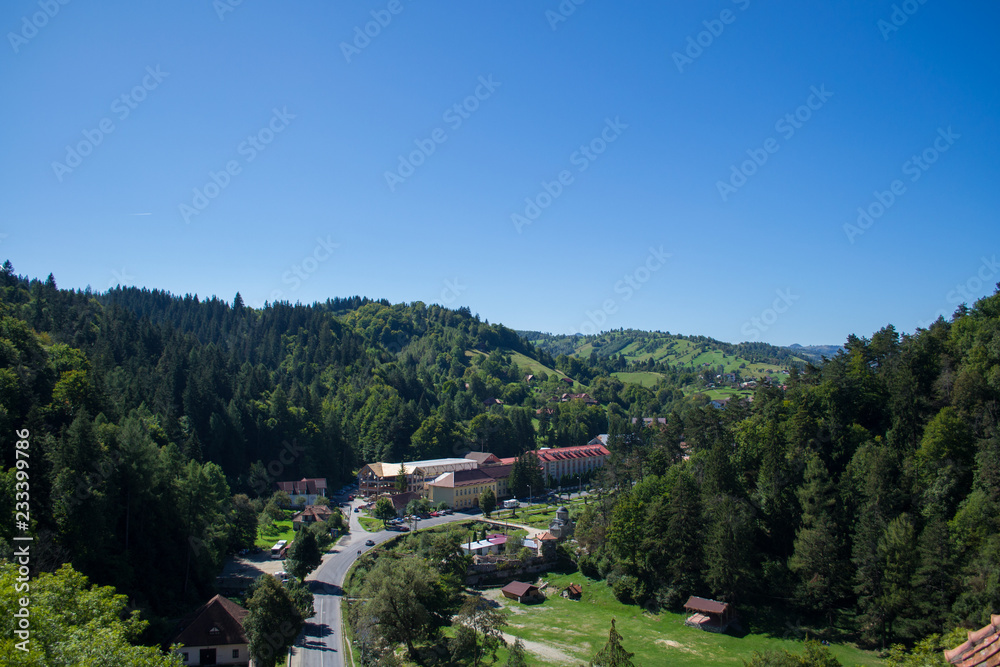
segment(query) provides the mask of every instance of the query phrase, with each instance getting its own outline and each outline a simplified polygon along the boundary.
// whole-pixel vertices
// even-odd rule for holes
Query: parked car
[[[367,539],[365,543],[366,546],[375,546],[375,542],[371,539]]]
[[[353,512],[355,513],[359,513],[360,511],[360,509],[358,508],[354,508]]]

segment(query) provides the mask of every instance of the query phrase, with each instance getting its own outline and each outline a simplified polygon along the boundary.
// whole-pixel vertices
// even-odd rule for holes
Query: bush
[[[628,604],[642,604],[649,596],[645,582],[633,575],[629,574],[613,574],[608,577],[608,582],[612,587],[613,592],[615,596],[620,602]]]

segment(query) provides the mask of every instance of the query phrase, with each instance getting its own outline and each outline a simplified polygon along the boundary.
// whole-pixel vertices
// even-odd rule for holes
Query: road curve
[[[325,556],[322,564],[305,580],[314,594],[314,616],[308,619],[292,650],[288,667],[345,667],[349,664],[342,636],[341,601],[343,583],[348,570],[359,557],[373,547],[365,546],[365,541],[371,539],[378,545],[401,533],[384,530],[374,533],[365,532],[353,510],[362,502],[355,499],[347,511],[350,518],[350,533],[337,541],[332,555]],[[424,528],[477,517],[482,513],[471,514],[458,512],[453,515],[429,518],[419,522],[419,527]],[[334,502],[344,502],[335,498]]]

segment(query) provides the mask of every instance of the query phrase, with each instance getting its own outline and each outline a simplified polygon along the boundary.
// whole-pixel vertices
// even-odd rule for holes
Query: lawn
[[[649,613],[636,606],[619,603],[604,582],[593,581],[577,572],[572,574],[548,574],[542,578],[549,583],[546,601],[536,605],[523,605],[501,597],[501,604],[512,612],[507,632],[528,641],[544,644],[582,662],[588,661],[606,643],[612,617],[616,620],[616,627],[622,635],[624,648],[634,653],[633,663],[637,665],[741,665],[756,651],[763,652],[770,649],[787,649],[798,654],[802,651],[801,630],[791,624],[776,636],[752,631],[742,637],[705,632],[684,625],[685,615],[671,612]],[[883,664],[876,656],[847,645],[833,645],[830,651],[847,667],[858,665],[872,667]],[[571,582],[583,584],[584,592],[582,601],[570,601],[559,596],[559,591]],[[553,664],[529,653],[529,665]],[[754,619],[745,619],[753,627]]]
[[[359,517],[359,521],[363,528],[369,532],[377,532],[383,529],[384,526],[382,521],[371,517],[362,516]]]
[[[516,509],[516,516],[512,518],[510,510],[499,510],[494,512],[492,516],[493,520],[508,520],[514,523],[540,528],[547,528],[555,516],[556,511],[560,506],[565,506],[571,511],[571,517],[582,511],[586,506],[582,498],[567,502],[559,502],[549,505],[540,504],[532,506],[530,513],[526,508]]]
[[[265,533],[261,527],[258,527],[258,535],[255,544],[259,547],[269,549],[279,540],[285,540],[290,544],[294,539],[294,532],[291,520],[280,520],[274,522],[275,531]]]
[[[624,383],[638,384],[644,387],[654,387],[664,377],[661,373],[645,371],[639,372],[616,372],[612,374]]]

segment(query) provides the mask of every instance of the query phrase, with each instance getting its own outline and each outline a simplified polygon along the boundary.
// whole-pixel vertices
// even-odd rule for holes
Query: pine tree
[[[617,631],[615,625],[615,619],[612,619],[608,643],[598,652],[590,663],[590,667],[635,667],[631,660],[634,654],[625,650],[621,643],[623,638]]]
[[[813,454],[807,465],[804,481],[797,494],[802,509],[801,526],[796,535],[793,554],[788,563],[789,569],[799,577],[797,596],[801,605],[808,609],[832,613],[833,605],[840,596],[842,589],[844,567],[841,556],[841,545],[833,518],[836,502],[834,486],[819,455]]]

